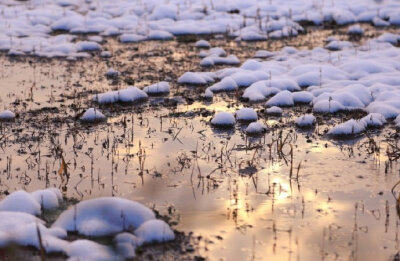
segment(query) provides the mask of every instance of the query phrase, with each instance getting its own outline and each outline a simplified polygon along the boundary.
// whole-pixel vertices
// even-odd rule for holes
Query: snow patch
[[[311,127],[316,121],[316,119],[314,115],[310,114],[305,114],[305,115],[298,117],[295,121],[295,122],[298,127]]]
[[[211,124],[217,127],[230,127],[234,126],[236,122],[235,118],[233,114],[229,112],[218,112],[211,121]]]
[[[94,108],[90,108],[85,111],[85,113],[81,116],[80,120],[83,122],[85,122],[89,123],[105,121],[106,119],[105,115],[99,110]]]
[[[134,229],[139,227],[144,222],[155,218],[154,212],[139,203],[125,199],[116,197],[104,197],[83,201],[61,214],[52,226],[61,228],[67,231],[76,231],[82,235],[91,236],[102,236],[115,234],[128,229]]]

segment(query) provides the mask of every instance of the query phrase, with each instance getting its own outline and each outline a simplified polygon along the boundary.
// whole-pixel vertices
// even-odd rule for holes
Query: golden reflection
[[[266,124],[269,126],[273,126],[279,124],[279,121],[275,120],[272,120],[270,119],[266,121]]]
[[[322,145],[314,145],[310,148],[310,152],[318,153],[322,152],[326,153],[327,148],[326,148]]]
[[[317,205],[317,211],[325,213],[329,212],[332,207],[330,203],[327,201],[321,201],[323,202],[318,202]]]
[[[281,164],[280,164],[277,162],[273,162],[269,164],[257,173],[260,175],[267,175],[272,172],[273,173],[278,173],[281,169]]]
[[[273,191],[273,198],[276,202],[274,203],[280,203],[280,201],[284,200],[291,196],[291,193],[290,184],[286,181],[278,177],[274,177],[272,181]]]
[[[272,214],[273,206],[282,205],[288,203],[287,199],[291,197],[291,191],[289,182],[279,177],[273,177],[270,182],[269,188],[270,192],[259,197],[265,197],[265,200],[255,203],[253,197],[250,197],[248,193],[248,184],[238,183],[230,187],[230,198],[225,200],[224,205],[224,209],[227,210],[227,218],[233,220],[237,224],[242,222],[247,223],[254,223],[261,219],[265,219],[268,215]]]
[[[311,189],[307,189],[300,191],[290,188],[290,182],[283,177],[271,175],[269,182],[270,188],[274,187],[273,194],[268,194],[264,192],[259,194],[253,194],[248,179],[235,180],[229,187],[229,191],[230,197],[221,202],[220,210],[205,223],[207,224],[200,227],[196,227],[196,230],[207,235],[217,233],[223,231],[224,242],[237,243],[235,240],[237,233],[242,233],[244,236],[256,234],[258,239],[262,239],[268,244],[272,245],[276,244],[280,246],[275,249],[271,248],[266,249],[262,252],[268,253],[268,260],[286,260],[290,254],[284,249],[289,249],[293,241],[290,241],[289,231],[295,230],[302,233],[296,235],[302,240],[312,237],[315,231],[321,231],[327,224],[338,223],[338,217],[336,213],[339,211],[352,211],[354,206],[350,203],[346,201],[336,200],[323,193],[316,193],[316,191]],[[313,218],[314,230],[302,230],[302,226],[310,222],[310,218]],[[251,245],[245,244],[248,247],[243,247],[243,251],[251,251]],[[270,166],[279,168],[278,163]],[[223,213],[224,218],[222,220],[219,213]],[[255,225],[259,226],[255,229],[250,228]],[[262,174],[269,170],[263,170]],[[306,256],[309,252],[303,252]],[[213,226],[209,225],[211,222]]]
[[[315,192],[311,190],[305,190],[307,191],[303,192],[303,196],[304,200],[309,201],[314,200],[316,196]]]
[[[206,108],[209,110],[218,112],[225,111],[234,112],[238,109],[243,108],[243,105],[235,106],[229,106],[228,108],[228,103],[225,101],[217,101],[210,104],[206,103],[194,102],[193,104],[187,105],[182,105],[178,106],[178,110],[183,111],[198,110],[202,108]]]
[[[385,162],[389,161],[389,159],[386,153],[374,153],[374,161],[378,166],[381,162]]]

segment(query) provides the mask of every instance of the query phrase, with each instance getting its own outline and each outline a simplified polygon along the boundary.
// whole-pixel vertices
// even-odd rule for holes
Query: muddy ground
[[[391,190],[400,177],[397,161],[400,157],[399,136],[391,123],[382,130],[373,129],[360,136],[344,140],[335,140],[324,135],[329,127],[346,119],[365,116],[364,112],[355,112],[351,114],[317,115],[317,125],[311,129],[299,129],[294,126],[293,119],[311,109],[306,105],[285,109],[283,117],[265,115],[263,104],[251,104],[259,113],[260,119],[271,128],[267,133],[259,137],[245,137],[243,130],[246,124],[239,124],[234,130],[220,130],[212,128],[209,122],[215,111],[221,109],[233,111],[249,104],[239,98],[242,93],[222,93],[215,96],[213,102],[202,101],[201,96],[206,87],[191,87],[177,84],[177,78],[187,71],[209,70],[200,67],[193,36],[185,36],[172,41],[161,42],[153,41],[134,44],[119,44],[115,38],[107,38],[102,47],[113,52],[113,58],[102,58],[95,52],[92,59],[76,61],[30,57],[11,57],[1,54],[1,105],[16,112],[18,116],[14,122],[2,123],[0,127],[0,169],[0,191],[4,196],[18,189],[30,191],[47,187],[59,187],[68,199],[81,200],[102,196],[119,196],[138,201],[155,209],[177,230],[178,240],[168,244],[148,246],[138,250],[138,260],[283,260],[341,260],[346,259],[379,260],[396,258],[399,249],[397,204]],[[253,56],[256,50],[265,49],[273,52],[289,45],[302,49],[324,46],[326,37],[331,35],[348,40],[347,27],[328,27],[322,28],[308,27],[306,34],[290,39],[240,43],[221,37],[206,36],[213,46],[223,47],[229,54],[235,54],[242,62]],[[100,106],[91,100],[92,94],[124,88],[128,85],[142,87],[163,80],[171,82],[172,89],[169,95],[151,98],[145,103]],[[108,118],[107,123],[89,125],[79,122],[80,115],[89,107],[99,107]],[[40,260],[40,253],[31,249],[17,250],[13,247],[0,254],[5,260],[22,259],[28,255]],[[351,40],[360,43],[383,32],[365,24],[365,37]],[[120,71],[122,75],[117,79],[107,79],[104,74],[110,66]],[[59,173],[61,158],[68,164],[68,173]],[[49,256],[48,260],[63,260],[63,256]],[[398,28],[384,29],[398,33]],[[214,70],[228,66],[217,66]]]

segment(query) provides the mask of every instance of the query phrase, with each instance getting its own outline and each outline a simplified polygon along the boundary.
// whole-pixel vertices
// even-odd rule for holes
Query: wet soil
[[[297,129],[292,120],[311,109],[304,105],[285,109],[282,117],[266,116],[262,104],[249,104],[239,99],[240,93],[218,93],[212,102],[203,101],[200,97],[206,87],[179,86],[176,79],[186,71],[215,70],[226,66],[204,69],[199,66],[200,59],[191,39],[163,42],[152,41],[135,44],[121,44],[110,37],[102,46],[114,53],[113,57],[105,59],[94,53],[92,59],[77,61],[28,57],[9,57],[1,55],[1,105],[18,113],[16,121],[0,124],[0,192],[4,196],[18,189],[30,191],[47,187],[59,187],[68,199],[82,200],[102,196],[119,196],[138,201],[157,210],[177,231],[178,240],[171,243],[144,247],[138,250],[138,259],[149,260],[283,260],[341,260],[345,259],[382,260],[394,258],[399,251],[397,202],[391,190],[400,177],[397,161],[399,157],[398,134],[390,123],[382,130],[372,129],[365,134],[345,140],[332,139],[326,135],[328,127],[352,117],[361,118],[363,113],[327,115],[317,115],[317,125],[311,129]],[[239,43],[226,38],[210,39],[211,45],[225,48],[228,54],[236,54],[242,62],[253,56],[256,50],[263,49],[274,51],[288,45],[300,48],[311,48],[324,45],[327,36],[334,35],[341,39],[348,39],[345,28],[309,28],[307,33],[296,38],[258,42]],[[171,81],[172,89],[169,95],[151,98],[145,103],[99,106],[91,101],[92,94],[124,88],[131,83],[140,88],[161,80]],[[235,110],[244,106],[251,106],[258,111],[262,122],[271,128],[266,134],[258,137],[247,137],[244,133],[245,124],[238,124],[234,129],[224,130],[212,128],[208,122],[217,110]],[[100,107],[109,120],[105,123],[90,125],[79,123],[79,117],[88,107]],[[354,40],[359,43],[382,32],[365,25],[366,37]],[[118,79],[108,79],[103,75],[111,66],[122,73]],[[68,173],[59,173],[62,155],[68,166]],[[40,258],[39,252],[27,248],[27,254]],[[57,256],[48,258],[58,260],[65,258]],[[399,32],[395,27],[386,30]]]

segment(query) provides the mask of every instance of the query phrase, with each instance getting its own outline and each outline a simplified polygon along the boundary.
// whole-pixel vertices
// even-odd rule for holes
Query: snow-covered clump
[[[92,42],[96,42],[100,43],[104,40],[102,36],[96,35],[91,35],[93,36],[88,36],[88,40]]]
[[[94,108],[90,108],[85,111],[85,113],[81,116],[80,120],[83,122],[98,122],[105,121],[106,119],[105,115],[102,112],[97,109]]]
[[[231,68],[227,69],[223,69],[215,73],[221,78],[228,78],[228,77],[234,80],[238,86],[239,87],[246,87],[252,85],[252,84],[263,80],[267,80],[269,77],[268,73],[264,72],[261,70],[250,70],[238,68],[233,69],[229,70]]]
[[[249,59],[243,63],[240,67],[241,69],[251,71],[259,70],[259,69],[263,68],[263,63],[255,59]]]
[[[215,65],[215,62],[214,57],[206,57],[202,59],[200,63],[200,66],[205,67],[211,67]],[[221,58],[219,57],[215,57],[219,59]]]
[[[223,57],[215,55],[211,55],[204,58],[203,59],[200,63],[201,66],[206,67],[210,67],[216,65],[236,65],[240,64],[240,60],[234,55],[229,55],[225,57]]]
[[[52,209],[58,207],[60,202],[62,201],[62,197],[61,193],[58,189],[54,188],[48,188],[50,189],[38,190],[29,194],[23,190],[19,190],[12,193],[5,198],[0,202],[0,211],[6,211],[23,212],[28,213],[34,215],[40,215],[43,208],[44,209]]]
[[[19,190],[12,193],[0,202],[0,211],[8,211],[23,212],[28,213],[34,215],[40,215],[41,213],[41,207],[40,203],[33,198],[32,195],[23,190]]]
[[[341,50],[347,48],[352,48],[353,46],[354,45],[350,42],[346,41],[333,41],[329,43],[324,47],[327,49],[334,51]]]
[[[360,121],[363,121],[367,127],[381,127],[386,123],[386,119],[385,118],[382,114],[378,113],[371,113],[361,119]]]
[[[89,240],[82,239],[78,240],[72,242],[66,249],[66,253],[71,260],[87,260],[100,261],[117,260],[121,259],[116,256],[111,247],[100,244]]]
[[[68,246],[68,242],[59,238],[64,238],[68,235],[65,230],[57,228],[46,228],[43,221],[30,214],[20,212],[0,211],[0,218],[2,221],[0,224],[0,246],[4,247],[11,244],[17,244],[23,246],[32,246],[40,249],[40,244],[37,233],[38,228],[40,232],[43,246],[46,252],[62,252]]]
[[[400,109],[399,109],[395,106],[392,105],[386,101],[381,101],[383,102],[378,101],[376,102],[372,102],[369,106],[368,104],[367,111],[370,113],[377,113],[381,114],[387,119],[394,118],[400,115]]]
[[[25,52],[19,51],[14,49],[10,49],[7,53],[8,56],[21,56],[25,55]]]
[[[135,247],[132,245],[128,243],[124,242],[120,243],[116,243],[115,246],[115,247],[118,253],[120,253],[122,257],[123,257],[126,259],[133,259],[136,255],[135,251]]]
[[[373,18],[372,22],[374,26],[378,27],[382,27],[389,26],[390,24],[390,23],[376,16],[376,17]]]
[[[0,112],[0,121],[10,121],[14,119],[15,117],[15,113],[11,112],[13,111],[7,110],[3,110],[5,111]]]
[[[309,127],[313,125],[316,121],[316,119],[314,115],[310,114],[305,114],[305,115],[298,117],[295,121],[295,122],[298,127]]]
[[[47,228],[44,221],[34,216],[41,214],[41,209],[50,209],[58,207],[62,197],[61,192],[55,188],[49,188],[28,193],[22,190],[14,192],[0,202],[0,247],[6,247],[13,244],[35,247],[39,249],[43,246],[45,253],[64,253],[72,260],[124,260],[124,258],[133,258],[135,254],[135,247],[146,243],[171,241],[176,237],[168,224],[163,221],[155,219],[154,211],[136,202],[125,199],[113,197],[101,198],[83,201],[63,212],[54,223],[51,228]],[[79,239],[71,242],[67,241],[67,231],[75,231],[83,235],[95,237],[118,234],[114,239],[115,247],[102,245],[86,239]],[[123,231],[133,231],[133,233]]]
[[[350,84],[347,86],[333,89],[327,88],[325,92],[319,93],[321,91],[321,88],[315,88],[313,92],[318,96],[313,99],[314,111],[319,112],[328,112],[333,113],[339,111],[347,110],[364,109],[373,99],[370,92],[364,85],[360,84]]]
[[[236,111],[236,116],[237,120],[242,121],[256,121],[258,120],[258,116],[256,111],[254,109],[250,108],[243,108]]]
[[[223,48],[219,47],[215,47],[205,51],[201,51],[199,54],[200,57],[203,58],[210,56],[219,57],[225,57],[227,54],[225,50]]]
[[[135,87],[131,86],[127,88],[122,90],[116,91],[112,91],[100,94],[97,94],[93,96],[93,100],[99,103],[100,104],[106,104],[119,102],[126,103],[132,103],[142,101],[147,99],[148,95],[143,91]]]
[[[268,36],[257,30],[258,31],[252,30],[247,30],[245,31],[241,31],[240,35],[235,38],[236,41],[264,41],[268,39]]]
[[[200,48],[211,48],[211,46],[209,42],[205,40],[200,40],[195,43],[195,47]]]
[[[153,30],[151,31],[150,31],[147,37],[148,40],[172,40],[174,36],[170,33],[166,31],[160,30]]]
[[[298,53],[299,51],[298,49],[292,46],[286,46],[282,48],[281,52],[286,54],[290,54],[289,55]]]
[[[169,19],[167,18],[174,20],[177,18],[178,11],[177,6],[171,5],[173,4],[160,4],[155,6],[149,17],[150,20],[156,20]]]
[[[100,236],[111,235],[129,229],[136,229],[144,222],[155,218],[154,212],[139,203],[125,199],[116,197],[104,197],[83,201],[61,214],[55,222],[52,227],[59,227],[64,229],[67,231],[76,231],[82,235],[91,236]]]
[[[146,37],[145,37],[141,35],[136,34],[126,33],[127,34],[122,34],[119,39],[121,43],[135,43],[140,42],[146,40]]]
[[[275,55],[275,53],[265,50],[258,50],[260,51],[256,51],[256,54],[255,52],[254,58],[269,58]]]
[[[333,135],[341,136],[342,135],[352,135],[359,134],[365,131],[366,125],[367,124],[363,121],[359,121],[352,119],[333,127],[330,131],[329,129],[328,134]]]
[[[35,224],[33,222],[28,224],[21,224],[15,231],[11,232],[13,234],[11,242],[23,246],[33,246],[40,250],[40,242],[37,233],[37,229],[40,229],[41,239],[45,252],[49,253],[55,252],[57,253],[64,252],[65,249],[70,243],[62,239],[67,237],[67,234],[65,230],[58,228],[48,228],[39,222]],[[11,213],[18,213],[16,212],[8,212]]]
[[[265,105],[268,107],[277,106],[293,106],[294,104],[294,102],[293,97],[291,92],[285,90],[280,92],[268,100]]]
[[[349,61],[340,66],[339,68],[347,72],[350,76],[350,78],[355,79],[359,79],[373,74],[382,73],[386,73],[395,72],[395,69],[389,64],[381,60],[377,60],[375,61],[363,59],[359,59],[358,61]]]
[[[256,102],[265,101],[265,99],[269,96],[274,95],[280,92],[280,89],[279,89],[275,87],[270,87],[268,82],[266,81],[258,81],[248,86],[250,87],[246,88],[242,96],[242,97],[247,99],[252,102]]]
[[[394,13],[393,11],[390,15],[389,21],[391,25],[398,25],[396,26],[400,25],[400,16],[398,12],[396,10]]]
[[[395,45],[396,44],[400,41],[400,36],[395,34],[389,33],[384,33],[378,37],[377,40],[377,41],[381,42],[385,42],[390,43]]]
[[[109,51],[102,51],[100,54],[101,57],[106,58],[112,57],[112,53]]]
[[[349,75],[345,72],[328,63],[329,61],[329,54],[325,56],[325,63],[321,64],[315,64],[309,60],[312,57],[317,56],[321,56],[321,53],[326,55],[325,51],[317,50],[315,54],[305,56],[303,62],[305,64],[299,64],[289,72],[289,75],[295,78],[299,86],[303,87],[314,86],[320,86],[331,81],[346,80],[349,78]]]
[[[120,74],[120,72],[112,68],[109,68],[106,73],[106,75],[105,73],[106,77],[111,78],[115,78],[119,76]]]
[[[337,101],[333,100],[323,100],[321,101],[317,101],[313,106],[313,111],[319,113],[334,113],[340,111],[344,111],[345,109],[345,108],[342,104]]]
[[[76,43],[77,49],[79,51],[100,51],[101,49],[101,45],[96,42],[86,41],[81,41]]]
[[[273,39],[277,39],[286,37],[297,36],[299,32],[305,30],[299,24],[295,22],[290,20],[286,20],[282,17],[278,17],[277,19],[273,19],[268,22],[267,22],[265,26],[267,31],[269,32],[268,36]]]
[[[400,128],[400,113],[395,119],[394,121],[396,128]]]
[[[282,115],[283,111],[280,107],[274,106],[271,107],[266,109],[266,113],[270,115],[275,115],[277,116]]]
[[[350,26],[348,30],[348,34],[353,35],[363,35],[364,31],[360,25],[356,24],[357,25]]]
[[[212,100],[214,95],[212,91],[208,88],[205,90],[204,97],[205,99]]]
[[[334,36],[328,36],[325,40],[325,42],[329,43],[333,41],[338,41],[338,39]]]
[[[266,132],[267,128],[265,125],[259,122],[253,122],[249,124],[245,130],[246,133],[250,135],[253,135],[262,133]]]
[[[117,244],[123,243],[127,243],[135,247],[140,246],[144,243],[144,240],[141,238],[137,236],[127,232],[124,232],[120,233],[115,236],[113,241]]]
[[[116,235],[113,240],[117,250],[119,254],[126,258],[131,258],[135,257],[135,251],[136,247],[140,246],[145,243],[166,242],[174,239],[175,237],[174,233],[171,229],[168,224],[161,220],[152,219],[145,222],[136,229],[133,234],[127,232],[123,232]]]
[[[229,112],[218,112],[211,121],[211,124],[217,127],[230,127],[234,126],[236,122],[235,118],[233,114]]]
[[[0,222],[1,243],[0,245],[4,246],[4,241],[5,239],[4,234],[10,233],[14,233],[21,225],[34,224],[38,223],[41,224],[45,222],[41,220],[33,215],[27,213],[15,211],[7,211],[1,210],[0,213],[0,218],[3,222]]]
[[[239,69],[238,71],[229,76],[235,80],[239,87],[246,87],[252,85],[252,84],[263,80],[267,80],[269,77],[268,73],[264,72],[260,70],[247,70]]]
[[[238,86],[235,80],[231,77],[226,77],[219,82],[209,87],[209,89],[213,92],[230,91],[234,91],[238,89]]]
[[[306,91],[301,91],[299,92],[293,92],[292,95],[294,102],[295,103],[304,103],[309,104],[314,99],[314,95],[310,92]]]
[[[153,242],[163,242],[172,240],[175,238],[174,233],[171,229],[168,224],[161,220],[157,220],[156,219],[152,220],[149,220],[140,225],[134,232],[135,235],[141,239],[148,243]]]
[[[143,91],[150,95],[165,94],[170,92],[170,86],[168,82],[162,81],[163,82],[156,83],[152,85],[148,86],[143,89]]]
[[[354,13],[348,10],[344,9],[343,9],[339,11],[338,10],[333,12],[333,19],[337,24],[342,25],[353,23],[356,21],[356,17]]]
[[[121,91],[116,91],[117,101],[125,103],[133,103],[133,102],[146,100],[148,97],[148,96],[145,92],[141,90],[136,87],[128,87],[127,89],[119,90]]]
[[[63,201],[63,198],[61,193],[59,189],[53,188],[47,188],[49,189],[44,189],[35,191],[31,193],[32,197],[39,203],[42,209],[53,209],[59,207],[59,203]]]
[[[183,75],[178,78],[178,83],[182,84],[191,85],[206,85],[206,84],[214,82],[216,80],[214,80],[216,76],[214,73],[204,72],[185,72]]]

